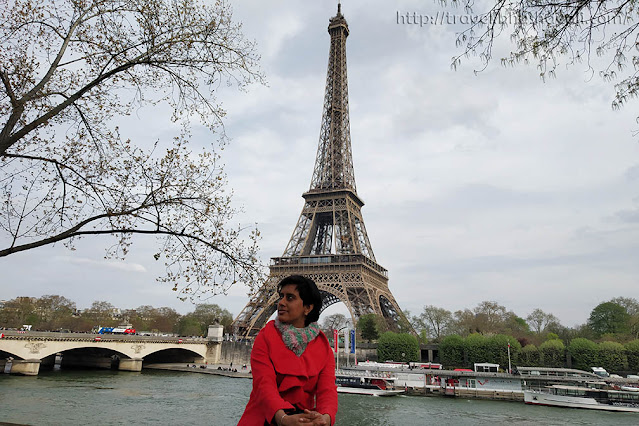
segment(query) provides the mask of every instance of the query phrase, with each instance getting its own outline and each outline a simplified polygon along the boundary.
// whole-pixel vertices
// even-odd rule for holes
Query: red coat
[[[292,409],[294,404],[301,409],[315,410],[323,414],[329,414],[334,424],[338,404],[335,380],[335,364],[333,352],[327,338],[322,332],[308,344],[304,352],[299,357],[284,345],[280,332],[274,327],[274,321],[270,321],[259,333],[255,340],[251,354],[251,364],[253,379],[253,388],[247,405],[239,425],[260,426],[270,422],[278,409]]]

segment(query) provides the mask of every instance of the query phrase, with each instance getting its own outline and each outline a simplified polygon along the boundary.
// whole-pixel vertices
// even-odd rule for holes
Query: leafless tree
[[[535,333],[539,334],[543,332],[551,326],[560,324],[558,318],[551,314],[545,313],[542,309],[537,308],[530,314],[525,318],[528,324]]]
[[[618,108],[630,98],[637,96],[639,85],[638,69],[639,65],[639,53],[637,49],[639,26],[635,2],[620,0],[547,0],[533,1],[511,0],[495,0],[482,8],[487,3],[478,3],[473,0],[442,0],[442,4],[452,4],[475,16],[469,26],[458,35],[457,42],[465,51],[452,59],[453,67],[458,67],[464,57],[478,55],[484,67],[492,60],[495,41],[499,36],[508,36],[514,45],[510,53],[501,58],[501,63],[510,66],[523,62],[536,61],[541,78],[555,75],[560,65],[584,64],[593,75],[597,73],[605,79],[614,83],[617,92],[611,106]]]
[[[422,326],[421,328],[425,330],[428,337],[436,340],[437,341],[447,334],[448,331],[451,326],[453,319],[453,314],[449,311],[443,308],[439,308],[432,305],[424,306],[423,312],[418,317],[418,324]]]
[[[127,254],[134,235],[157,237],[159,245],[153,258],[164,261],[166,272],[159,280],[169,283],[181,298],[193,297],[203,291],[223,292],[238,280],[253,286],[259,282],[260,271],[256,255],[259,233],[255,228],[238,225],[218,153],[225,140],[221,120],[224,114],[214,93],[222,83],[244,88],[248,83],[261,81],[254,44],[243,37],[240,25],[233,22],[230,8],[224,1],[206,2],[195,0],[0,0],[0,245],[0,257],[60,242],[72,248],[75,238],[106,235],[116,238],[112,244],[107,242],[107,256],[122,258]],[[172,122],[175,133],[162,140],[129,140],[115,121],[144,108],[155,108],[157,121],[137,123],[149,129],[159,121]],[[218,142],[200,151],[189,147],[192,125],[201,123],[218,132]],[[168,115],[162,117],[163,106],[170,107]]]

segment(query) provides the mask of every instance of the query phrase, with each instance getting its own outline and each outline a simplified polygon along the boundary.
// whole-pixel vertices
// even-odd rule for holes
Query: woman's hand
[[[331,417],[327,414],[322,414],[316,411],[312,411],[305,409],[304,414],[309,416],[308,419],[312,422],[309,424],[320,426],[331,426]]]
[[[331,423],[329,414],[322,414],[315,411],[305,410],[304,409],[304,413],[297,414],[291,415],[286,415],[281,418],[279,425],[282,426],[311,425],[314,426],[330,426]]]

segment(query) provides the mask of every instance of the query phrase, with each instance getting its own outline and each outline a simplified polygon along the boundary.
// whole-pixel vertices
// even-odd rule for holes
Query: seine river
[[[0,422],[36,425],[145,425],[149,424],[168,425],[235,425],[239,419],[249,396],[252,383],[250,379],[237,379],[205,374],[145,370],[140,373],[109,371],[62,371],[41,373],[38,377],[11,376],[0,373]],[[337,425],[517,425],[639,425],[639,413],[612,413],[581,410],[528,406],[522,403],[451,399],[440,397],[404,397],[380,398],[351,395],[340,395]]]

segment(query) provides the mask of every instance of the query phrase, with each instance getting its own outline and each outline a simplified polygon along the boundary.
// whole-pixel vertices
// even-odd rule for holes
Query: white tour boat
[[[393,396],[404,393],[404,390],[396,390],[393,384],[394,378],[390,377],[361,376],[342,374],[336,375],[337,393],[344,393],[377,396]]]
[[[591,388],[578,386],[555,385],[545,387],[545,391],[527,390],[524,391],[524,402],[528,404],[601,410],[612,411],[635,412],[639,412],[639,392],[632,390]]]

